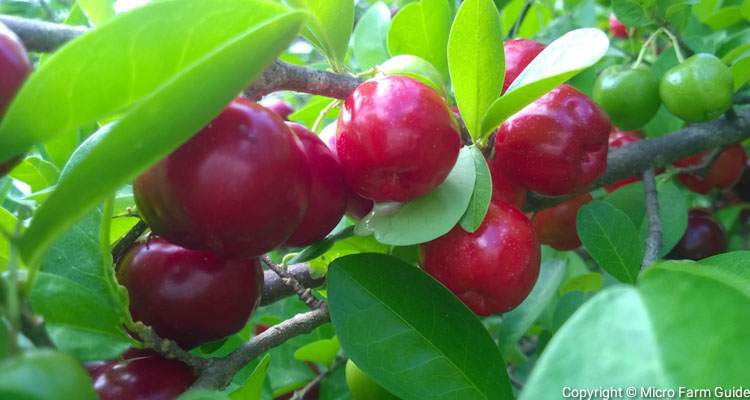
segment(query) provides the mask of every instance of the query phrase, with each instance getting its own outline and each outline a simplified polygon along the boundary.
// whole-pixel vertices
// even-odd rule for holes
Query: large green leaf
[[[386,43],[388,30],[391,18],[390,14],[390,10],[386,4],[382,2],[378,2],[371,6],[359,20],[354,30],[352,52],[361,70],[365,70],[369,69],[383,62],[388,59],[388,52]]]
[[[302,33],[308,40],[322,51],[328,58],[335,70],[343,71],[345,59],[350,37],[354,24],[354,0],[286,0],[287,3],[297,8],[307,11],[308,17]]]
[[[475,185],[476,171],[471,149],[467,147],[461,149],[456,165],[443,183],[430,193],[403,204],[385,203],[376,205],[373,211],[359,223],[355,229],[355,233],[373,233],[376,239],[381,243],[399,246],[405,246],[427,242],[443,235],[451,230],[460,220],[466,211]]]
[[[576,221],[577,232],[584,247],[603,269],[622,282],[635,283],[640,269],[643,251],[643,245],[635,225],[625,213],[608,203],[601,201],[594,201],[580,208]]]
[[[93,400],[97,398],[92,386],[91,380],[84,369],[76,360],[65,354],[48,350],[32,350],[23,354],[10,358],[3,359],[0,363],[0,398],[10,400],[45,400],[49,399],[64,400]]]
[[[410,54],[423,58],[436,67],[447,81],[449,77],[447,57],[446,51],[450,29],[452,14],[448,0],[423,0],[405,5],[396,15],[391,23],[388,34],[387,45],[391,55]]]
[[[0,207],[0,229],[9,233],[14,232],[17,224],[17,218],[11,213],[5,209]],[[0,273],[6,270],[8,260],[9,262],[11,245],[8,236],[0,234]]]
[[[750,345],[745,337],[750,321],[750,288],[737,276],[725,268],[700,266],[691,262],[671,262],[650,268],[644,275],[639,288],[617,286],[602,292],[578,310],[566,323],[547,346],[525,386],[520,400],[559,398],[564,387],[579,388],[615,387],[708,388],[746,385],[750,367],[746,361],[750,355]]]
[[[473,191],[466,211],[460,221],[461,227],[468,232],[474,232],[480,227],[485,217],[490,205],[492,194],[492,181],[490,171],[482,151],[473,145],[470,149],[475,166],[476,177]]]
[[[108,241],[101,242],[109,233],[103,235],[102,230],[108,227],[101,211],[97,209],[86,216],[58,239],[43,259],[42,266],[30,296],[33,310],[44,317],[51,336],[58,348],[83,360],[97,360],[114,358],[127,348],[130,342],[122,327],[127,312],[126,293],[115,281]]]
[[[36,156],[32,156],[26,158],[17,166],[11,171],[10,176],[29,185],[33,193],[56,184],[59,175],[59,170],[55,165]]]
[[[489,107],[499,96],[502,88],[505,71],[504,54],[500,20],[494,4],[491,0],[468,0],[463,2],[452,25],[447,50],[450,74],[457,103],[463,120],[471,136],[476,140],[482,134],[482,120]]]
[[[549,44],[521,73],[510,86],[504,95],[492,104],[484,117],[483,126],[483,137],[489,136],[503,121],[543,95],[597,62],[605,55],[609,46],[609,41],[607,37],[602,31],[592,28],[584,28],[571,31]]]
[[[78,0],[77,5],[90,21],[96,26],[100,25],[115,16],[114,4],[117,0]]]
[[[61,231],[110,193],[181,144],[213,118],[236,94],[256,77],[292,39],[300,26],[302,13],[288,11],[283,6],[260,0],[175,1],[167,0],[136,9],[73,41],[49,59],[24,86],[0,127],[0,158],[22,150],[31,144],[118,112],[123,114],[118,121],[59,183],[56,189],[37,212],[21,244],[22,257],[31,264]],[[179,21],[165,25],[164,20]]]
[[[266,377],[266,373],[270,360],[270,355],[266,354],[261,360],[260,362],[243,385],[239,388],[231,393],[229,397],[232,400],[260,400],[261,398],[263,383]]]
[[[482,324],[471,311],[443,286],[419,269],[392,257],[375,254],[359,254],[337,259],[331,267],[328,276],[328,295],[331,318],[343,347],[351,358],[365,373],[392,393],[405,400],[446,399],[511,399],[512,395],[504,363],[497,347]]]

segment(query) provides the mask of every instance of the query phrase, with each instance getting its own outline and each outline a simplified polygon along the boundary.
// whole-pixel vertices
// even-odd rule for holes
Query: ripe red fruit
[[[310,174],[310,189],[307,210],[300,224],[286,243],[291,246],[305,246],[323,239],[336,226],[343,216],[347,206],[347,190],[342,169],[337,158],[319,137],[303,126],[295,123],[286,123],[302,142],[307,157]]]
[[[680,173],[677,178],[685,187],[697,193],[706,194],[714,189],[723,190],[733,187],[739,180],[744,170],[747,159],[747,155],[743,147],[739,144],[733,144],[724,149],[714,161],[710,167],[708,172],[704,177],[694,173]],[[674,165],[679,168],[683,168],[702,165],[707,161],[708,153],[699,153],[686,159],[675,162]]]
[[[306,157],[301,143],[276,114],[248,100],[236,99],[204,129],[174,152],[137,178],[134,184],[135,200],[144,218],[154,232],[172,242],[192,249],[208,249],[227,257],[240,258],[251,257],[266,253],[286,241],[297,228],[307,210],[310,179]]]
[[[242,329],[251,314],[259,303],[263,279],[262,269],[256,259],[240,260],[227,260],[211,252],[191,250],[172,244],[161,238],[151,238],[145,242],[137,244],[127,252],[118,265],[117,278],[128,290],[130,301],[130,310],[133,318],[152,326],[158,335],[175,340],[182,348],[191,348],[206,342],[221,339]]]
[[[196,378],[192,370],[186,365],[178,361],[164,358],[160,356],[148,356],[128,360],[114,364],[94,380],[94,387],[101,400],[159,400],[174,399],[187,390]]]
[[[433,89],[414,79],[403,76],[387,76],[369,80],[359,86],[346,100],[338,120],[336,149],[348,183],[354,192],[366,198],[376,201],[394,201],[405,202],[429,192],[443,182],[455,164],[460,147],[460,138],[456,121],[444,100]]]
[[[642,140],[642,137],[637,133],[633,131],[622,131],[616,128],[610,135],[608,145],[610,150],[620,148],[632,143]],[[632,177],[624,179],[612,184],[605,186],[605,190],[608,192],[612,192],[621,187],[640,180],[638,177]]]
[[[262,106],[272,111],[278,115],[284,120],[288,120],[289,115],[291,115],[294,111],[293,107],[287,102],[283,100],[279,99],[269,99],[261,102]]]
[[[540,246],[529,220],[523,213],[513,206],[504,202],[491,204],[485,219],[479,229],[473,233],[466,232],[459,226],[454,227],[449,233],[435,240],[420,246],[420,254],[421,264],[426,271],[441,282],[477,314],[484,316],[508,311],[519,305],[530,292],[538,276],[540,261]]]
[[[576,219],[578,212],[582,206],[592,201],[592,197],[589,192],[553,207],[539,211],[532,217],[532,224],[539,239],[540,243],[548,245],[558,250],[572,250],[578,248],[581,244],[577,231]]]
[[[608,135],[611,130],[611,124],[605,113],[589,98],[569,85],[561,85],[508,119],[498,130],[495,141],[495,156],[500,168],[512,179],[532,191],[551,196],[563,195],[582,191],[602,174],[606,168]]]
[[[92,380],[96,381],[97,378],[111,367],[116,364],[116,361],[92,361],[84,363],[84,367],[87,371]]]
[[[508,88],[518,76],[528,65],[545,47],[545,45],[529,39],[518,38],[504,41],[505,61],[505,65],[506,69],[502,92],[505,93]]]
[[[524,208],[527,194],[525,188],[519,185],[512,180],[503,172],[502,168],[496,160],[489,161],[489,168],[491,173],[493,190],[492,193],[492,202],[500,202],[502,201],[510,203],[520,209]]]
[[[615,14],[610,14],[609,21],[609,29],[613,36],[617,38],[624,39],[628,38],[627,27],[619,21]]]
[[[706,209],[690,209],[688,216],[688,225],[685,233],[678,243],[665,258],[672,259],[685,259],[698,260],[718,254],[726,251],[728,246],[725,232],[720,223],[716,221],[712,215]]]
[[[27,53],[23,45],[17,36],[4,25],[0,22],[0,116],[3,115],[7,107],[26,78],[30,74],[32,67]]]

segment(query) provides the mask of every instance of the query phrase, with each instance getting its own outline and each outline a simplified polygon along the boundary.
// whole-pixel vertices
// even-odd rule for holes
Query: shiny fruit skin
[[[500,202],[491,204],[483,224],[473,233],[468,233],[459,226],[454,227],[449,233],[435,240],[420,246],[420,256],[421,264],[425,271],[441,282],[478,315],[485,316],[508,311],[516,307],[527,297],[535,283],[539,273],[540,257],[540,246],[530,221],[523,213],[508,203]]]
[[[157,334],[162,337],[174,340],[183,348],[192,348],[203,343],[224,338],[242,329],[259,302],[262,291],[263,276],[261,267],[256,259],[240,260],[228,260],[208,251],[191,250],[172,244],[161,238],[151,238],[145,242],[137,244],[127,252],[118,265],[117,278],[128,290],[130,301],[130,310],[133,318],[153,327]]]
[[[174,399],[187,390],[196,378],[192,370],[186,365],[178,361],[164,358],[160,356],[148,356],[123,361],[112,366],[95,380],[94,387],[101,400],[169,400]]]
[[[511,117],[499,127],[495,140],[495,157],[500,166],[512,180],[532,191],[551,196],[562,195],[581,191],[603,174],[606,168],[608,136],[611,130],[611,124],[605,113],[589,98],[569,85],[561,85]]]
[[[712,215],[705,209],[690,209],[688,216],[688,225],[685,233],[678,243],[670,252],[666,258],[671,259],[685,259],[698,260],[725,252],[728,246],[726,234],[720,223],[716,221]]]
[[[731,70],[720,59],[713,55],[704,53],[699,53],[690,57],[682,63],[668,70],[662,77],[659,88],[660,96],[668,110],[673,114],[688,122],[704,122],[718,118],[732,106],[733,88],[733,76]]]
[[[596,80],[593,91],[593,98],[606,112],[614,125],[623,130],[630,130],[640,128],[650,121],[659,109],[661,102],[659,96],[659,83],[648,68],[640,67],[635,69],[616,66],[604,70]]]
[[[32,68],[29,57],[23,45],[17,36],[4,25],[0,22],[0,117],[2,117],[24,81],[31,72]]]
[[[512,180],[504,173],[502,168],[495,159],[488,162],[492,180],[492,202],[498,202],[502,201],[507,202],[522,210],[525,205],[527,194],[525,188],[524,188]]]
[[[746,162],[743,172],[739,180],[732,190],[737,195],[739,199],[746,202],[750,202],[750,162]]]
[[[619,21],[615,14],[611,14],[608,21],[609,23],[609,29],[613,36],[617,38],[623,39],[627,39],[628,37],[627,27]]]
[[[506,92],[508,88],[528,65],[546,46],[530,39],[518,38],[504,41],[505,61],[505,80],[504,78],[502,93]]]
[[[359,195],[377,202],[388,201],[405,202],[428,193],[444,181],[456,162],[461,143],[457,124],[445,101],[433,89],[414,79],[402,76],[387,76],[369,80],[362,84],[346,99],[338,120],[336,150],[350,188]]]
[[[642,140],[641,136],[635,132],[629,131],[622,131],[616,128],[610,135],[608,143],[609,150],[618,149],[635,142]],[[638,177],[632,177],[623,179],[613,184],[605,186],[605,190],[608,192],[612,192],[621,187],[640,180]]]
[[[279,99],[270,99],[261,103],[261,107],[262,106],[279,115],[282,119],[287,120],[294,111],[293,107],[287,102],[283,100]]]
[[[338,223],[344,215],[347,205],[347,189],[342,169],[336,156],[319,137],[303,126],[295,123],[286,123],[292,131],[300,140],[305,150],[310,176],[310,186],[307,211],[297,229],[287,241],[287,245],[300,247],[314,243],[324,238]]]
[[[253,257],[268,252],[286,241],[301,222],[308,205],[310,178],[305,154],[301,143],[276,114],[248,100],[236,99],[204,129],[174,152],[137,178],[134,184],[135,199],[141,213],[153,232],[176,244],[193,249],[208,249],[229,258]]]
[[[348,360],[345,369],[346,381],[351,393],[352,400],[398,400],[398,398],[389,392],[369,377],[350,360]]]
[[[546,244],[558,250],[572,250],[580,247],[581,243],[577,233],[576,219],[578,212],[582,206],[592,201],[592,197],[588,192],[551,208],[541,210],[535,213],[532,219],[532,224],[541,244]]]
[[[706,194],[713,190],[725,190],[734,186],[739,180],[743,172],[748,159],[744,148],[739,144],[734,144],[729,146],[721,152],[709,169],[708,173],[704,176],[692,173],[680,173],[677,178],[685,187],[697,193]],[[675,162],[674,165],[682,168],[701,165],[706,161],[707,153],[700,153],[686,159]]]

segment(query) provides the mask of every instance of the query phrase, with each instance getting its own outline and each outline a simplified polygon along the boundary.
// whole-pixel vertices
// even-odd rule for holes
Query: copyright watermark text
[[[635,386],[621,387],[579,388],[565,386],[562,390],[562,397],[565,399],[588,400],[633,399],[722,399],[750,399],[750,387],[737,387],[725,388],[721,387],[707,388],[695,388],[683,387],[671,388],[639,387]]]

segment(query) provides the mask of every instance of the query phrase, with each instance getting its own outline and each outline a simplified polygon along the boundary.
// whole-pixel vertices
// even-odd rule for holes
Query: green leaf
[[[6,232],[14,232],[17,224],[17,218],[11,213],[5,209],[0,207],[0,228]],[[5,271],[10,257],[10,252],[11,244],[6,235],[0,235],[0,272]]]
[[[21,355],[0,361],[0,398],[11,400],[46,400],[50,399],[63,400],[93,400],[97,398],[88,374],[76,360],[65,354],[48,350],[32,350]]]
[[[476,140],[482,134],[482,120],[489,107],[499,96],[503,86],[505,67],[501,25],[497,10],[491,0],[468,0],[462,3],[451,28],[447,51],[450,74],[457,103],[463,120],[471,136]]]
[[[58,348],[83,360],[114,359],[131,344],[122,327],[127,311],[125,290],[116,284],[108,243],[102,244],[102,226],[105,222],[101,211],[95,210],[72,227],[56,241],[42,261],[42,267],[30,295],[33,310],[44,317],[51,336]]]
[[[635,226],[625,213],[606,202],[600,201],[594,201],[580,208],[576,221],[578,234],[585,248],[599,265],[606,271],[622,282],[635,283],[640,269],[643,251],[641,239]]]
[[[605,55],[609,46],[609,41],[606,35],[601,30],[590,28],[572,30],[548,45],[521,73],[514,81],[503,96],[492,104],[484,117],[483,126],[483,138],[488,137],[503,121],[543,95],[597,62]]]
[[[450,29],[452,14],[448,0],[422,0],[407,5],[400,10],[393,19],[388,32],[387,45],[391,55],[410,54],[423,58],[436,67],[442,75],[444,80],[448,82],[449,76],[446,50]]]
[[[734,90],[739,91],[746,83],[750,81],[750,49],[741,56],[737,57],[731,66],[732,73],[734,78]]]
[[[18,152],[29,145],[119,111],[123,116],[60,181],[56,189],[38,210],[21,244],[21,255],[32,265],[56,236],[107,195],[177,147],[208,123],[236,94],[262,72],[295,35],[301,22],[302,13],[285,11],[283,6],[259,0],[166,1],[150,4],[117,17],[107,24],[73,41],[52,56],[27,82],[12,105],[0,128],[0,157]],[[164,20],[179,20],[181,24],[164,24]]]
[[[386,4],[382,2],[377,2],[366,11],[359,20],[354,30],[352,52],[361,70],[367,70],[379,64],[388,59],[388,52],[386,42],[391,19],[390,10]]]
[[[33,193],[51,186],[55,184],[59,176],[59,170],[55,165],[36,156],[32,156],[26,158],[17,166],[11,171],[10,176],[29,185]]]
[[[219,392],[215,391],[203,390],[198,389],[196,390],[190,390],[184,393],[177,398],[179,400],[226,400],[231,399],[226,394]],[[260,400],[260,397],[256,398]]]
[[[476,171],[472,151],[466,147],[461,149],[455,166],[444,182],[430,193],[403,204],[395,203],[388,203],[376,204],[374,210],[357,225],[354,233],[373,233],[376,239],[381,243],[399,246],[405,246],[427,242],[443,235],[451,230],[459,221],[466,211],[473,192],[476,176]]]
[[[683,192],[677,186],[672,179],[661,183],[657,186],[658,194],[659,213],[662,227],[662,241],[659,256],[663,258],[678,243],[687,228],[688,220],[688,207],[687,200]],[[641,227],[641,242],[645,242],[648,236],[648,224],[647,217],[644,217]]]
[[[229,396],[231,400],[259,400],[261,399],[263,384],[266,378],[267,369],[270,362],[270,355],[266,354],[261,360],[250,376],[241,387],[233,392]]]
[[[401,75],[413,78],[433,88],[444,98],[448,98],[446,86],[439,72],[434,66],[425,60],[416,56],[403,54],[392,57],[376,68],[381,73],[389,75]]]
[[[302,35],[327,56],[334,70],[343,71],[349,40],[354,24],[354,0],[285,0],[287,4],[299,9],[307,11],[308,17],[302,31]]]
[[[115,16],[114,4],[116,0],[78,0],[77,4],[89,20],[96,26],[98,26],[107,21]]]
[[[643,2],[636,0],[612,0],[612,10],[620,21],[625,25],[629,27],[641,27],[646,26],[652,23]]]
[[[327,365],[331,365],[335,359],[341,347],[338,338],[335,337],[330,339],[322,339],[305,345],[296,350],[294,354],[294,358],[301,361],[305,361]]]
[[[699,264],[703,265],[720,267],[723,270],[728,271],[734,274],[739,278],[738,282],[750,283],[750,268],[747,268],[748,264],[750,261],[750,251],[738,251],[734,252],[729,252],[706,258],[699,261]]]
[[[419,269],[392,257],[374,254],[359,254],[338,259],[332,265],[327,279],[331,319],[344,349],[351,358],[366,374],[393,394],[406,400],[432,399],[513,399],[504,363],[497,347],[482,324],[471,311],[443,286]]]
[[[492,182],[489,168],[481,150],[475,146],[471,146],[470,149],[475,166],[476,176],[474,188],[468,207],[465,212],[460,221],[462,228],[468,232],[474,232],[479,228],[484,219],[489,208],[492,195]]]

